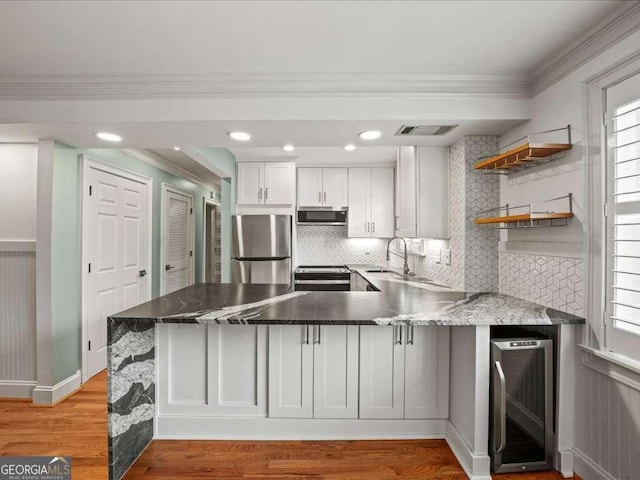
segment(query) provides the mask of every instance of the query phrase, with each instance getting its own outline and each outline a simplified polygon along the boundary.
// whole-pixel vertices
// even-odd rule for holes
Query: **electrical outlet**
[[[442,254],[443,260],[445,265],[451,265],[451,250],[449,249],[444,249],[443,251],[442,249]]]
[[[437,264],[441,264],[442,262],[442,249],[439,249],[437,253],[435,263]]]

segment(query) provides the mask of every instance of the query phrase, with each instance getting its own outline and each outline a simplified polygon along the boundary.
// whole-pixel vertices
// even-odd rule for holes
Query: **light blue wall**
[[[152,243],[152,297],[160,294],[161,256],[161,208],[162,184],[166,183],[192,194],[194,198],[195,240],[195,282],[201,282],[203,278],[203,198],[209,198],[211,191],[186,179],[175,176],[114,149],[79,149],[56,143],[54,149],[52,217],[52,297],[53,349],[53,381],[56,383],[72,375],[81,368],[81,250],[81,194],[82,182],[81,165],[77,155],[84,154],[93,159],[153,179]],[[230,172],[228,177],[221,182],[221,218],[223,231],[222,246],[223,269],[222,280],[229,281],[230,215],[235,207],[235,158],[228,150],[219,148],[205,148],[201,152],[217,171]]]

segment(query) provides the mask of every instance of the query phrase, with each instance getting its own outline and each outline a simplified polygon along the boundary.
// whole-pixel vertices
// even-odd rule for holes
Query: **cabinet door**
[[[344,207],[348,205],[348,168],[323,168],[322,170],[323,180],[322,187],[323,195],[323,205],[330,207]]]
[[[268,416],[279,418],[312,418],[313,414],[313,348],[311,326],[296,326],[292,325],[278,326],[271,325],[269,329],[269,358],[268,377],[269,389]]]
[[[297,173],[297,178],[298,206],[307,207],[317,207],[322,206],[322,200],[323,196],[322,189],[322,168],[298,168]]]
[[[289,162],[267,162],[264,168],[264,203],[275,205],[293,205],[295,194],[294,165]]]
[[[399,147],[396,169],[396,235],[404,237],[416,237],[416,199],[417,191],[416,168],[416,148],[411,146]]]
[[[266,326],[248,325],[208,325],[208,402],[214,414],[224,416],[265,416],[266,409]]]
[[[394,168],[371,168],[371,236],[378,238],[390,238],[394,236]]]
[[[449,348],[449,327],[433,327],[419,326],[417,327],[405,327],[406,332],[405,365],[405,419],[442,419],[448,417]]]
[[[360,326],[360,418],[368,419],[393,419],[404,418],[404,372],[405,350],[402,337],[402,327],[384,326]]]
[[[238,171],[237,186],[237,203],[247,205],[264,204],[264,193],[263,189],[264,177],[264,163],[244,162],[240,162],[237,167]]]
[[[314,326],[314,418],[358,418],[358,326]]]
[[[449,238],[449,165],[447,149],[440,148],[418,147],[417,175],[419,186],[418,191],[417,214],[417,237],[422,238]]]
[[[371,168],[350,168],[348,178],[348,237],[371,237],[371,232],[370,208],[371,188]]]

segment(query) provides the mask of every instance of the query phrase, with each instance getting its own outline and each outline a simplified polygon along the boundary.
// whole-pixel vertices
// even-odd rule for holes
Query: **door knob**
[[[139,271],[139,277],[143,277],[147,275],[147,271],[143,269]]]
[[[168,271],[175,268],[175,266],[170,265],[166,264],[168,265],[165,265],[165,270]]]

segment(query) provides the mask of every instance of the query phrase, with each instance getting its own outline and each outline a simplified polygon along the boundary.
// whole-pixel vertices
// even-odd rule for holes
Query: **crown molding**
[[[220,192],[220,185],[216,184],[210,183],[175,165],[150,151],[136,149],[122,148],[117,150],[129,156],[168,173],[172,175],[186,179],[205,188],[218,193]]]
[[[438,94],[492,96],[520,98],[528,98],[530,94],[529,80],[521,76],[505,75],[445,75],[399,74],[311,74],[239,74],[197,75],[120,75],[98,76],[26,76],[22,77],[0,76],[0,100],[65,100],[142,99],[207,98],[226,97],[280,97],[291,96],[306,97],[329,96],[398,96]]]
[[[624,4],[584,33],[573,42],[553,56],[546,59],[536,66],[531,73],[531,92],[533,97],[560,80],[615,44],[619,42],[640,28],[640,1],[624,2]]]

